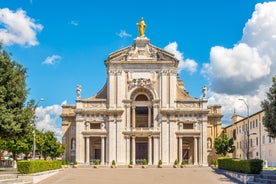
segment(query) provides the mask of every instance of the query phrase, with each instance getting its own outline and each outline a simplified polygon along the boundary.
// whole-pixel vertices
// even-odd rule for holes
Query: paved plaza
[[[186,183],[193,184],[221,184],[238,183],[233,181],[209,167],[190,167],[182,169],[178,168],[177,169],[171,168],[152,168],[142,169],[141,166],[136,166],[138,167],[132,169],[126,168],[119,168],[113,169],[105,167],[106,168],[93,169],[95,168],[79,168],[75,169],[71,168],[65,169],[57,174],[47,179],[40,182],[39,184],[89,184],[93,183],[102,184],[147,184],[147,183],[154,184],[181,184]]]

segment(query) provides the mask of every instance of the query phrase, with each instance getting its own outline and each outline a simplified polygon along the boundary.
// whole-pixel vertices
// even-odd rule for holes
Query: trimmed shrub
[[[162,165],[162,160],[159,160],[158,165]]]
[[[262,165],[263,161],[259,159],[254,159],[246,160],[234,158],[219,158],[218,161],[218,168],[228,170],[244,173],[249,174],[260,174],[260,173],[262,170]]]
[[[24,161],[19,161],[17,167],[18,165],[18,172],[22,174],[29,174],[33,173],[46,171],[51,170],[60,169],[61,167],[61,161],[53,160],[50,161],[46,160],[30,160],[32,161],[22,160]]]
[[[133,160],[130,160],[130,161],[129,165],[133,165]]]
[[[99,165],[99,161],[100,160],[96,159],[94,165]]]
[[[112,165],[116,165],[116,164],[115,160],[112,160]]]
[[[174,165],[178,165],[178,161],[177,158],[174,162]]]
[[[143,159],[142,163],[143,165],[147,165],[147,160],[145,159]]]

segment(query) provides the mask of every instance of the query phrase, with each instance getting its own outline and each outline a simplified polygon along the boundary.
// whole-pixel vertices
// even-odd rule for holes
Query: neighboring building
[[[95,95],[89,98],[81,98],[81,86],[77,86],[77,97],[75,105],[62,105],[62,142],[67,145],[64,157],[71,161],[76,159],[79,164],[89,164],[98,159],[102,165],[110,165],[114,159],[118,165],[128,165],[131,159],[137,164],[141,163],[141,160],[145,158],[149,164],[157,165],[160,159],[166,165],[173,164],[176,159],[181,162],[184,159],[188,164],[201,165],[207,165],[210,160],[213,142],[216,137],[221,133],[221,119],[222,117],[220,105],[207,106],[206,87],[202,87],[202,98],[197,98],[191,97],[185,88],[183,83],[177,74],[177,69],[179,62],[174,55],[150,44],[149,39],[144,36],[144,30],[139,29],[139,37],[136,38],[133,45],[110,54],[105,62],[107,70],[107,81],[103,88]]]
[[[235,152],[229,155],[233,157],[247,159],[247,149],[249,144],[249,158],[258,158],[268,162],[268,166],[276,166],[276,141],[268,136],[263,123],[263,117],[265,113],[263,110],[244,118],[234,113],[232,117],[232,124],[224,128],[226,133],[229,137],[234,139]],[[249,143],[248,141],[248,131],[249,133]]]

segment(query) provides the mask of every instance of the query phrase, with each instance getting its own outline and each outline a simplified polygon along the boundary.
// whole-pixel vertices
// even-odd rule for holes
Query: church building
[[[135,164],[141,164],[142,160],[146,159],[149,165],[157,165],[160,159],[164,165],[173,165],[176,159],[180,163],[183,159],[188,164],[205,166],[210,164],[214,139],[221,134],[221,105],[207,105],[206,87],[202,86],[202,95],[199,99],[189,95],[177,73],[178,61],[173,54],[151,44],[149,39],[145,35],[146,24],[142,18],[138,25],[138,36],[134,41],[133,45],[111,53],[104,62],[107,70],[107,82],[98,93],[88,98],[81,98],[82,86],[77,86],[75,104],[62,106],[62,140],[66,147],[64,158],[71,161],[77,160],[78,164],[89,165],[94,163],[96,159],[103,165],[111,165],[113,160],[119,165],[128,165],[131,161]]]

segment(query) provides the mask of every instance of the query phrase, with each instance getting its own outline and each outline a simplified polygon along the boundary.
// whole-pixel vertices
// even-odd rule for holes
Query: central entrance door
[[[144,138],[140,137],[142,138],[137,138],[136,147],[136,164],[142,164],[143,159],[146,159],[148,162],[148,142],[146,138]]]

